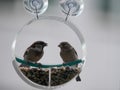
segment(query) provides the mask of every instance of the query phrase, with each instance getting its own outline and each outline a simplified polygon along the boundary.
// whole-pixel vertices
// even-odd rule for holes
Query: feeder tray
[[[18,58],[16,58],[16,61],[22,64],[24,64],[32,67],[33,68],[21,67],[19,68],[26,77],[32,81],[40,85],[49,86],[54,86],[61,85],[69,81],[81,72],[80,68],[76,67],[76,68],[69,67],[75,65],[76,65],[80,63],[84,63],[83,62],[82,60],[75,60],[75,61],[64,64],[50,65],[45,65],[34,63],[30,63],[29,61],[29,63],[24,60],[22,60]],[[49,77],[49,73],[51,74]],[[51,69],[48,69],[49,67]],[[46,67],[47,69],[45,69]]]

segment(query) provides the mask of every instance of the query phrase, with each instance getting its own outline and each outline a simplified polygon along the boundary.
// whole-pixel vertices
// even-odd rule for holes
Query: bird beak
[[[46,43],[45,46],[48,46],[48,43]]]
[[[58,47],[61,47],[61,45],[58,45]]]

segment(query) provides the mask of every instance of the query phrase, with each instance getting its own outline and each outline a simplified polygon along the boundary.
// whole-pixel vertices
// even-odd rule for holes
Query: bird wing
[[[24,56],[25,58],[25,55],[28,55],[29,49],[29,48],[25,51]]]
[[[33,48],[29,47],[29,49],[28,47],[24,54],[24,58],[26,56],[28,56],[36,53],[34,52],[37,51]]]
[[[24,59],[27,60],[33,61],[37,61],[42,57],[44,52],[36,49],[34,48],[29,48],[29,50],[28,48],[24,54]]]
[[[78,55],[75,49],[73,48],[74,53],[78,56]]]

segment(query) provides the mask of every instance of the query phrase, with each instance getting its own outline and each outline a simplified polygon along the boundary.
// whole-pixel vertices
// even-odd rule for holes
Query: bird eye
[[[67,45],[69,44],[64,44],[65,47],[69,46]]]
[[[43,46],[36,44],[35,47],[41,48]]]
[[[63,43],[61,44],[64,46],[67,44]]]

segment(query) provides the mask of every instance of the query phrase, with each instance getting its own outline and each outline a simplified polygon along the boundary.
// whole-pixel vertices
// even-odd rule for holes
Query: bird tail
[[[79,75],[79,73],[77,77],[76,76],[76,81],[79,82],[81,81],[81,79]],[[75,66],[78,67],[78,64]],[[80,71],[81,73],[81,68]]]
[[[76,77],[76,81],[78,81],[76,82],[81,81],[81,79],[79,75]]]

